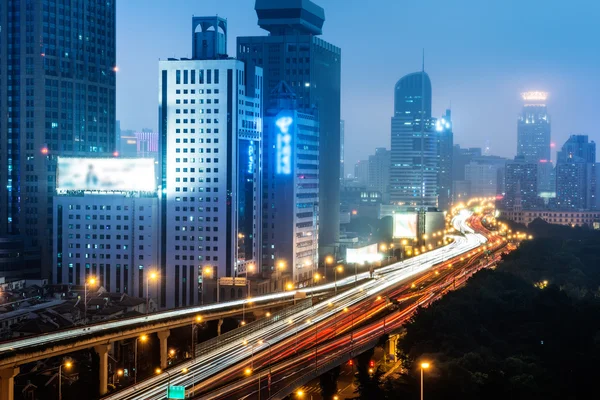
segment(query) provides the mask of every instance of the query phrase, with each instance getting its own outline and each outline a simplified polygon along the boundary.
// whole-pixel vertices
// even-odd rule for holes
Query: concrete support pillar
[[[157,335],[159,339],[160,345],[160,365],[161,369],[165,369],[167,368],[168,360],[168,347],[167,338],[168,338],[170,334],[170,330],[164,330],[166,331],[161,331],[157,332]]]
[[[5,400],[14,400],[14,377],[18,375],[20,371],[20,367],[8,367],[0,370],[0,399]]]
[[[108,352],[111,345],[109,344],[94,345],[94,349],[99,356],[100,361],[99,370],[99,387],[100,397],[106,394],[108,390]]]
[[[217,331],[217,335],[220,336],[221,334],[221,327],[223,323],[223,319],[219,319],[218,322]]]

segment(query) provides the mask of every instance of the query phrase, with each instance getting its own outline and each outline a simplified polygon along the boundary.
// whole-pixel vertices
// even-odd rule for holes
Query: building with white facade
[[[159,111],[161,195],[161,240],[160,265],[162,281],[160,306],[170,308],[196,304],[204,294],[214,299],[217,293],[201,293],[203,282],[223,277],[233,277],[245,272],[247,267],[256,263],[261,250],[257,240],[260,236],[260,179],[262,122],[261,111],[262,70],[226,56],[227,23],[225,19],[217,17],[194,17],[192,21],[193,59],[171,59],[159,62]]]
[[[83,285],[93,277],[96,281],[96,287],[104,287],[107,291],[123,293],[138,297],[146,297],[147,280],[151,272],[157,272],[158,250],[158,200],[154,175],[154,159],[58,158],[58,169],[57,192],[53,202],[53,230],[56,236],[53,248],[53,280],[54,284]],[[154,281],[150,286],[150,297],[157,298],[157,287]]]
[[[261,269],[275,273],[276,271],[289,276],[295,281],[308,281],[318,265],[319,199],[319,122],[315,108],[313,114],[298,111],[296,103],[296,93],[283,81],[270,92],[271,103],[267,110],[264,127],[263,196],[262,256]],[[275,290],[282,290],[279,283]]]

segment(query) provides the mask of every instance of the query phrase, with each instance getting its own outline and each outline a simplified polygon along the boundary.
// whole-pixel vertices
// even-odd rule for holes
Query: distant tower
[[[325,10],[310,0],[256,0],[255,8],[258,19],[258,25],[270,34],[262,36],[237,37],[237,58],[264,68],[264,87],[262,93],[265,109],[270,102],[272,90],[283,80],[289,85],[296,95],[298,112],[312,114],[316,107],[319,118],[319,153],[322,155],[319,160],[319,249],[321,258],[332,253],[339,238],[340,192],[340,131],[341,57],[341,49],[325,41],[320,37],[325,19]],[[270,152],[264,151],[266,157]]]
[[[395,85],[394,115],[391,122],[391,157],[390,180],[390,201],[396,205],[438,207],[438,195],[437,191],[439,162],[437,136],[435,130],[435,124],[431,117],[431,105],[432,91],[429,76],[424,72],[416,72],[402,77]]]
[[[550,118],[547,113],[546,101],[548,96],[547,92],[524,92],[521,96],[525,103],[518,120],[517,135],[517,156],[523,156],[526,162],[538,162],[542,160],[549,162],[551,158],[551,131]]]
[[[197,60],[204,59],[202,60],[223,58],[227,57],[227,23],[226,19],[215,16],[216,17],[192,17],[193,48],[193,59]]]

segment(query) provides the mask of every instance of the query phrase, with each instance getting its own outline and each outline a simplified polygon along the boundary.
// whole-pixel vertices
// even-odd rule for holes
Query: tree
[[[337,366],[331,370],[321,375],[319,383],[321,391],[321,395],[323,399],[328,400],[332,399],[337,392],[337,382],[341,371],[341,367]]]
[[[364,399],[366,400],[379,398],[383,396],[383,391],[381,387],[383,373],[379,367],[376,367],[373,361],[374,349],[370,349],[356,357],[357,363],[357,372],[355,376],[357,386],[355,392],[359,395],[359,399]]]

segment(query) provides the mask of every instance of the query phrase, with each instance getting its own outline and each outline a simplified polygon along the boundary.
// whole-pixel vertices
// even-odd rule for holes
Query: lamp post
[[[87,286],[90,285],[95,285],[96,281],[95,277],[92,276],[87,279],[84,283],[84,325],[88,324],[87,323]]]
[[[60,400],[62,400],[62,368],[63,366],[62,361],[58,368],[59,382],[58,389],[59,393],[58,398]],[[69,361],[68,361],[63,365],[68,369],[72,367],[72,363]]]
[[[203,277],[202,281],[203,289],[202,287],[201,300],[201,304],[204,305],[204,299],[206,290],[205,279],[204,281],[205,276],[209,276],[212,277],[213,271],[212,267],[208,266],[205,266],[202,270],[202,277]],[[218,293],[218,287],[217,289],[217,295]]]
[[[140,336],[135,339],[134,348],[134,384],[138,383],[137,382],[137,371],[138,373],[137,364],[137,354],[138,340],[141,340],[142,342],[146,342],[148,338],[147,335],[143,335],[141,336]]]
[[[424,392],[423,377],[423,371],[429,368],[430,367],[430,363],[428,362],[423,362],[420,364],[421,372],[421,380],[420,382],[421,384],[420,399],[423,400],[424,396]]]
[[[327,280],[327,266],[328,264],[332,264],[334,261],[333,257],[329,255],[327,256],[326,256],[325,260],[324,275],[324,279]]]
[[[311,292],[311,303],[314,308],[313,295],[314,297],[314,287],[319,280],[320,280],[321,277],[317,272],[313,277],[312,281],[313,289]]]
[[[268,347],[269,355],[268,370],[269,368],[268,377],[268,398],[272,397],[271,396],[270,381],[271,383],[271,344],[269,341],[265,340],[259,340],[259,344],[267,343]],[[259,383],[259,397],[260,395],[260,381]]]
[[[158,278],[158,274],[156,272],[153,272],[149,273],[146,279],[146,314],[150,313],[149,312],[149,281],[150,279],[155,280]]]
[[[343,271],[343,267],[340,265],[338,265],[334,270],[334,277],[335,285],[334,283],[335,289],[335,294],[337,294],[337,272],[341,272]]]
[[[276,269],[276,275],[277,277],[276,284],[277,287],[278,285],[277,281],[282,280],[283,270],[285,270],[286,266],[286,264],[284,260],[280,260],[277,262]],[[285,290],[285,287],[281,286],[283,287],[281,288]],[[279,271],[279,274],[277,274],[277,271]]]

